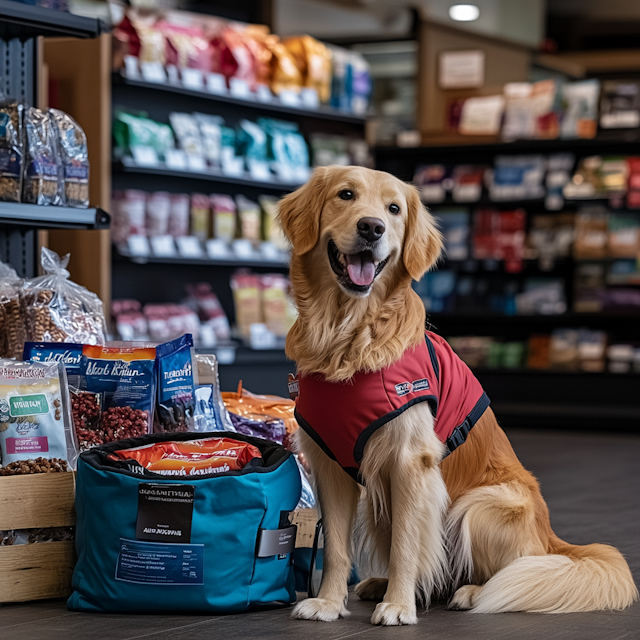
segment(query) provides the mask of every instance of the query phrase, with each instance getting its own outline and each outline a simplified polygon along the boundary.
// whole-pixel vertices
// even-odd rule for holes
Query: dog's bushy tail
[[[476,613],[491,613],[515,611],[558,613],[624,609],[638,599],[638,591],[627,563],[620,552],[613,547],[601,544],[592,544],[584,546],[571,545],[558,539],[552,554],[539,556],[525,556],[515,560],[499,571],[481,587],[470,587],[470,610]]]

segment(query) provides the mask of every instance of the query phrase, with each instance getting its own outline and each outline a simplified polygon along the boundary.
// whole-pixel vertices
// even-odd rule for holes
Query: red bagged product
[[[245,44],[243,35],[230,28],[226,28],[210,41],[213,49],[212,62],[212,71],[224,75],[228,80],[233,77],[247,82],[249,87],[253,88],[256,80],[255,67],[255,62],[250,50]]]
[[[181,442],[177,441],[167,441],[135,448],[115,451],[112,455],[116,458],[123,460],[134,460],[147,469],[162,475],[175,476],[190,476],[205,475],[243,469],[253,458],[261,458],[261,453],[256,447],[247,443],[223,437],[219,439],[215,437]]]

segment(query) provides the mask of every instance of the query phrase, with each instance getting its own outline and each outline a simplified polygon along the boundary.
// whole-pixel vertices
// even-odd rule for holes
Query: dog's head
[[[311,179],[303,187],[281,199],[279,206],[279,219],[284,232],[291,242],[294,254],[301,256],[312,254],[314,269],[324,273],[323,283],[329,276],[349,297],[367,297],[377,282],[400,270],[417,280],[437,261],[442,248],[441,236],[430,213],[423,207],[416,189],[387,173],[358,167],[331,166],[316,169]]]

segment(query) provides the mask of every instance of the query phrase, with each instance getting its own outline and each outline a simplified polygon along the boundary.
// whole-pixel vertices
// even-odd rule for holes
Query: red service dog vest
[[[489,399],[476,378],[443,338],[427,330],[424,342],[405,352],[401,359],[384,369],[369,373],[359,372],[347,381],[329,382],[320,374],[300,375],[295,415],[300,426],[330,457],[338,462],[346,472],[359,481],[359,468],[367,441],[375,431],[410,407],[420,402],[428,401],[435,420],[435,431],[440,440],[447,445],[449,453],[465,442],[468,433],[490,404]]]

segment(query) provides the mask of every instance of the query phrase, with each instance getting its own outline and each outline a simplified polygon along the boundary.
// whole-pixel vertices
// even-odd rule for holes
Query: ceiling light
[[[456,21],[473,21],[478,19],[480,11],[476,5],[470,4],[458,4],[450,6],[449,13],[450,18]]]

